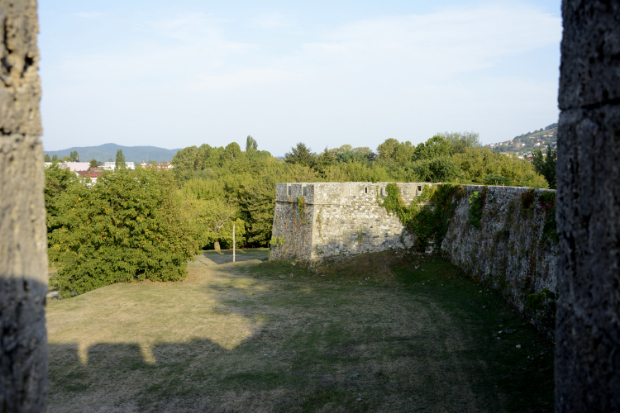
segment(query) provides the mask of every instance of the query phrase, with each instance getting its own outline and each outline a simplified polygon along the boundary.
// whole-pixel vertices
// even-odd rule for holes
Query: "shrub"
[[[55,281],[61,295],[65,297],[83,293],[112,283],[149,279],[153,281],[175,281],[183,279],[186,275],[187,260],[194,257],[195,243],[186,224],[181,218],[179,203],[174,194],[174,188],[166,172],[140,169],[134,171],[120,170],[115,173],[105,173],[93,187],[82,184],[72,186],[55,201],[64,214],[50,217],[50,228],[54,228],[48,236],[50,261],[57,265],[58,271]]]
[[[503,176],[495,174],[489,174],[485,176],[483,181],[484,185],[490,186],[497,185],[497,186],[501,185],[510,186],[511,184],[510,180],[507,178]]]

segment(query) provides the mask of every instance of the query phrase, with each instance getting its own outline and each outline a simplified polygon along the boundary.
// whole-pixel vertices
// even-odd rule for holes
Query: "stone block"
[[[620,30],[620,0],[564,0],[562,5],[563,23],[563,36],[561,47],[562,54],[559,93],[559,108],[565,110],[589,106],[597,106],[607,102],[618,102],[620,98]]]

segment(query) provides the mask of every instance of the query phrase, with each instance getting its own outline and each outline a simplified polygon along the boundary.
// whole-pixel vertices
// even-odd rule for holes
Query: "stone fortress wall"
[[[386,187],[389,183],[367,183],[352,182],[348,183],[282,183],[276,185],[276,199],[270,259],[297,260],[309,262],[318,262],[328,257],[405,248],[413,246],[413,237],[406,230],[397,216],[387,212],[378,202],[381,196],[386,196]],[[409,205],[421,192],[425,183],[398,184],[403,200]]]
[[[455,195],[456,209],[441,245],[435,245],[447,259],[464,270],[472,277],[501,292],[507,300],[521,311],[528,313],[535,324],[552,338],[558,248],[557,235],[555,231],[555,191],[512,187],[466,185],[459,197]],[[395,214],[388,212],[382,205],[388,183],[285,183],[277,184],[275,209],[270,260],[294,260],[314,264],[331,257],[342,257],[356,254],[413,247],[416,237],[406,229]],[[408,206],[420,196],[425,185],[434,185],[427,183],[398,183],[402,199]],[[474,192],[484,195],[480,227],[470,224],[469,200]],[[550,194],[549,201],[544,201],[544,193]]]

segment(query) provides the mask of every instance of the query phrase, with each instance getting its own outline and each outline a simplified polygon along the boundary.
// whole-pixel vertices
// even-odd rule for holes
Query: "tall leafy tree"
[[[72,162],[76,162],[79,161],[79,155],[77,151],[71,151],[69,157]]]
[[[533,164],[537,172],[543,176],[547,182],[550,188],[555,189],[557,185],[556,172],[557,155],[557,151],[552,149],[548,145],[546,153],[543,157],[542,151],[540,150],[535,151],[534,155]]]
[[[90,162],[89,166],[91,167],[89,168],[96,168],[98,166],[98,162],[97,160],[93,158]]]
[[[467,148],[481,147],[482,145],[479,139],[479,134],[474,132],[447,132],[435,135],[441,137],[448,141],[451,145],[451,154],[460,153],[464,153]]]
[[[533,159],[532,163],[537,173],[542,174],[543,174],[544,169],[545,161],[543,153],[540,149],[534,151],[533,155]]]
[[[126,167],[125,157],[122,151],[122,149],[118,149],[116,155],[115,169],[119,170],[120,169],[125,169]]]
[[[448,140],[438,134],[429,139],[425,142],[418,145],[415,150],[415,158],[420,160],[423,159],[432,159],[440,157],[445,157],[450,156],[452,151],[451,144]]]
[[[236,142],[232,142],[226,146],[224,150],[224,155],[225,159],[229,161],[237,159],[241,157],[242,157],[242,152],[240,147]]]
[[[217,242],[221,242],[225,244],[232,245],[233,224],[234,223],[236,243],[244,243],[245,227],[245,222],[238,218],[239,214],[238,207],[233,203],[229,202],[222,198],[201,199],[190,193],[186,193],[183,199],[182,206],[185,219],[192,231],[192,235],[200,248]]]
[[[249,153],[250,153],[257,150],[258,144],[257,146],[257,142],[252,136],[248,135],[246,139],[246,152]]]
[[[322,172],[323,172],[331,167],[335,164],[336,160],[336,158],[333,153],[326,148],[325,148],[324,152],[319,155],[318,158],[318,169]]]
[[[79,185],[79,181],[75,174],[71,173],[69,168],[62,168],[56,161],[52,165],[45,169],[45,181],[44,196],[46,208],[48,233],[59,227],[58,218],[66,213],[67,205],[61,200],[63,195],[68,191],[75,188],[75,186]]]
[[[312,153],[311,148],[307,147],[304,143],[300,142],[295,146],[291,148],[291,152],[285,154],[285,163],[296,164],[302,166],[313,167],[316,162],[316,157],[314,153]]]
[[[392,160],[395,152],[399,145],[399,141],[393,138],[389,138],[381,144],[377,148],[379,155],[379,159],[384,160]]]
[[[52,162],[51,158],[50,158],[49,154],[45,154],[44,159],[45,162]]]
[[[177,152],[172,159],[172,163],[174,167],[173,170],[174,173],[179,180],[189,179],[191,172],[195,171],[196,165],[196,160],[198,152],[198,148],[195,146],[190,146],[192,147],[187,147]],[[204,161],[205,160],[201,160],[201,166]]]
[[[416,149],[408,140],[399,144],[395,149],[393,155],[393,160],[400,164],[405,164],[409,162],[414,158]]]

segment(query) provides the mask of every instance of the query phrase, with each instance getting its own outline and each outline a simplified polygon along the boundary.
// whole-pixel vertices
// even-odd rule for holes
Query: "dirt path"
[[[490,315],[475,300],[492,300],[486,292],[459,303],[441,295],[446,280],[437,277],[457,276],[457,271],[443,263],[425,263],[412,274],[396,268],[392,279],[373,279],[373,274],[348,274],[344,271],[314,272],[282,263],[249,263],[191,268],[188,280],[178,283],[141,283],[112,285],[71,299],[51,302],[47,308],[50,349],[50,412],[250,412],[409,412],[418,411],[453,412],[550,411],[548,392],[541,395],[514,386],[514,381],[548,386],[548,377],[536,373],[540,365],[523,368],[535,350],[517,352],[511,338],[499,341],[485,321]],[[521,324],[521,320],[499,302],[493,307],[505,325]],[[536,341],[536,334],[524,326],[514,340]],[[527,410],[517,401],[526,395]],[[459,278],[459,282],[478,288],[470,281]],[[471,309],[464,303],[474,300]]]

